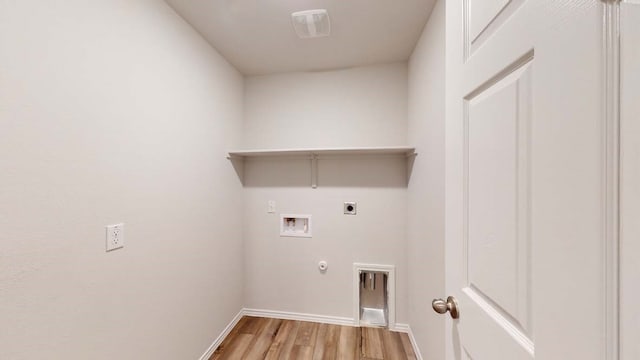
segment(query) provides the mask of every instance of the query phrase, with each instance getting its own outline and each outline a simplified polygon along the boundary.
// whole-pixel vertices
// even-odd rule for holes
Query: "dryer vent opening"
[[[359,301],[360,305],[359,316],[361,326],[388,327],[389,323],[388,278],[388,273],[377,271],[360,271]]]

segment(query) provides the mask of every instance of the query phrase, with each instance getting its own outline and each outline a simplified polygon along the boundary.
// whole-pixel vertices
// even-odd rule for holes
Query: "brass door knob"
[[[435,312],[442,314],[449,312],[451,317],[454,319],[459,319],[459,314],[458,305],[456,300],[453,296],[449,296],[446,301],[442,299],[434,299],[432,302],[432,306]]]

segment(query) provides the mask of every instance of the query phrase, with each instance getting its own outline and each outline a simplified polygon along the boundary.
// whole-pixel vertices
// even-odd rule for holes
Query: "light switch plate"
[[[124,247],[124,223],[117,224],[111,225],[106,226],[106,250],[107,252]]]

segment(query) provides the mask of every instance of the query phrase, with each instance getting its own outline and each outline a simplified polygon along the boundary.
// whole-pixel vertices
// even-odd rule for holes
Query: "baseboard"
[[[353,318],[340,317],[320,315],[301,313],[278,311],[258,309],[244,309],[243,314],[247,316],[251,316],[280,319],[289,320],[305,321],[312,322],[329,324],[347,326],[355,326]]]
[[[397,332],[408,333],[410,333],[410,328],[408,324],[396,323],[395,326],[391,327],[389,330]]]
[[[244,309],[242,309],[231,321],[225,328],[222,332],[209,347],[205,353],[201,356],[199,360],[208,360],[214,352],[243,316],[244,316]]]
[[[288,320],[304,321],[345,326],[356,326],[355,322],[353,318],[330,316],[311,314],[258,309],[249,309],[245,308],[240,311],[225,328],[222,333],[218,336],[199,360],[208,360],[217,348],[236,325],[243,316],[250,316]],[[416,355],[417,360],[423,360],[414,336],[409,325],[396,323],[394,327],[389,330],[393,331],[407,333]]]
[[[423,360],[421,353],[413,333],[410,327],[407,324],[408,331],[407,333],[409,337],[411,343],[414,350],[415,355],[417,360]]]

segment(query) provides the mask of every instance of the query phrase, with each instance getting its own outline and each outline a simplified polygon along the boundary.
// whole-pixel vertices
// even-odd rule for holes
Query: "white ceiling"
[[[193,26],[229,61],[243,73],[249,75],[296,71],[316,71],[406,60],[410,56],[432,9],[435,0],[165,0]],[[331,33],[329,37],[310,39],[298,39],[291,23],[291,12],[320,8],[327,9],[331,20]]]

